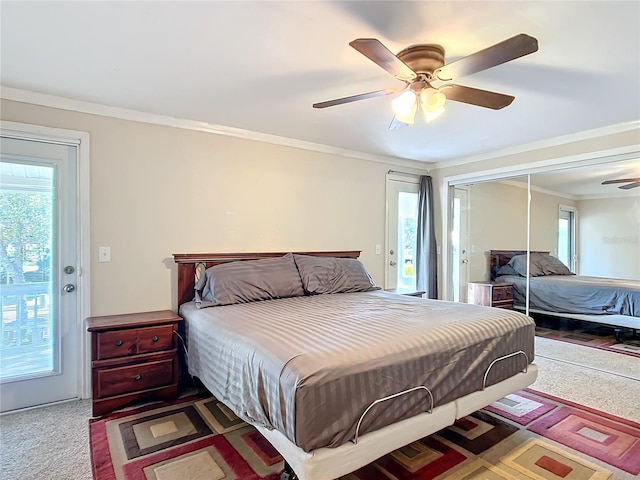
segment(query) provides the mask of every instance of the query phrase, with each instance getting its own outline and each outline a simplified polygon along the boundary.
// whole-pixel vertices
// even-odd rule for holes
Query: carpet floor
[[[526,388],[458,421],[455,425],[397,450],[342,478],[346,480],[508,479],[632,479],[640,475],[640,424]],[[282,458],[255,429],[243,422],[212,396],[190,397],[170,404],[152,405],[135,410],[121,411],[90,422],[90,445],[93,474],[96,480],[193,480],[207,479],[276,480],[282,468]]]

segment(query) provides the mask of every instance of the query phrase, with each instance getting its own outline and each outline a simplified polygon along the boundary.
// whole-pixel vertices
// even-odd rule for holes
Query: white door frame
[[[420,175],[400,172],[395,172],[389,171],[386,176],[385,209],[385,248],[384,289],[396,288],[395,282],[390,281],[390,273],[391,275],[390,263],[393,259],[390,254],[391,243],[389,239],[390,231],[390,203],[390,195],[392,188],[396,188],[400,184],[412,185],[419,189]],[[397,197],[392,204],[397,205]],[[397,230],[394,234],[397,235]]]
[[[569,240],[570,244],[571,256],[568,266],[572,272],[579,274],[579,264],[577,239],[579,238],[578,229],[578,209],[575,207],[562,204],[559,204],[558,211],[558,219],[562,217],[563,212],[569,212],[570,228],[570,236]],[[557,248],[555,253],[559,253]]]
[[[459,294],[459,302],[466,303],[467,299],[466,288],[469,280],[468,275],[469,267],[468,269],[469,245],[469,207],[470,203],[469,196],[470,194],[468,188],[460,187],[454,187],[454,198],[457,198],[457,192],[464,192],[464,203],[461,202],[460,217],[459,246],[465,248],[459,252],[459,259],[460,261],[458,278],[451,277],[452,287],[452,300],[457,287]],[[452,254],[452,264],[455,259]]]
[[[77,300],[76,323],[77,337],[80,342],[78,346],[78,391],[81,398],[91,398],[90,337],[85,327],[84,320],[90,313],[90,182],[90,134],[86,132],[33,125],[7,121],[0,121],[0,135],[25,140],[31,140],[62,144],[76,145],[78,150],[77,163],[77,193],[78,197],[76,202],[77,224],[76,239],[78,264],[77,269]]]

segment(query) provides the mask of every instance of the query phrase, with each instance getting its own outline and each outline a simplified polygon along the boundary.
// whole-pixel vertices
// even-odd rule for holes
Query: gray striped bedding
[[[180,315],[186,319],[189,373],[200,379],[211,392],[245,421],[277,429],[306,452],[324,446],[338,446],[353,438],[359,418],[368,406],[377,399],[423,384],[432,391],[435,407],[482,388],[483,377],[489,364],[497,358],[522,349],[532,362],[534,353],[534,322],[528,317],[515,311],[397,295],[382,291],[370,292],[304,296],[200,309],[191,302],[180,306]],[[360,429],[360,435],[425,411],[429,405],[423,390],[378,404],[365,416]],[[496,363],[487,378],[487,386],[499,382],[522,370],[526,363],[522,355]]]

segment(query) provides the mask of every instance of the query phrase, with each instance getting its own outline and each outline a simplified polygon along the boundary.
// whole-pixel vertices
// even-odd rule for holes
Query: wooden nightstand
[[[386,289],[387,292],[392,293],[404,295],[418,297],[422,299],[423,295],[427,292],[419,290],[409,289],[395,288],[397,289]]]
[[[172,400],[178,397],[178,341],[176,334],[179,322],[183,320],[170,310],[86,318],[87,330],[92,334],[92,398],[93,416],[101,416],[134,400],[149,398]]]
[[[508,309],[513,309],[513,286],[509,283],[484,281],[485,282],[468,282],[468,298],[467,303]]]

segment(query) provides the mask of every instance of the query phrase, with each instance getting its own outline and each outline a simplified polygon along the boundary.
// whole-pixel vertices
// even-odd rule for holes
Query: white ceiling
[[[567,195],[576,199],[623,197],[640,197],[640,188],[628,189],[620,189],[619,186],[624,184],[616,184],[602,185],[602,181],[611,180],[640,178],[640,159],[633,159],[599,163],[575,167],[575,166],[562,168],[551,171],[534,173],[530,175],[530,184],[534,187],[551,194]],[[520,183],[526,189],[527,176],[519,176],[509,179]]]
[[[499,1],[282,2],[270,1],[65,2],[1,1],[1,59],[0,82],[3,86],[293,139],[372,155],[443,163],[588,130],[640,120],[640,1]],[[445,47],[447,64],[519,33],[526,33],[539,39],[539,52],[456,81],[460,84],[515,95],[513,105],[498,111],[448,101],[446,114],[428,126],[420,118],[414,126],[394,131],[386,130],[392,118],[389,97],[380,97],[320,110],[311,108],[312,103],[374,90],[397,87],[401,83],[347,44],[358,37],[376,37],[394,52],[414,43],[438,43]]]

